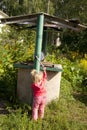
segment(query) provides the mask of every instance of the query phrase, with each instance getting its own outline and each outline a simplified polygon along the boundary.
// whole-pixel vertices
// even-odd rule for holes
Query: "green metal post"
[[[46,56],[46,52],[47,40],[47,27],[44,27],[43,36],[42,49],[42,50]]]
[[[38,16],[37,23],[37,30],[36,41],[35,52],[35,56],[37,56],[40,60],[41,54],[42,45],[43,31],[44,17],[44,15],[42,14]],[[38,73],[40,70],[40,63],[37,58],[35,58],[34,67],[37,71]]]

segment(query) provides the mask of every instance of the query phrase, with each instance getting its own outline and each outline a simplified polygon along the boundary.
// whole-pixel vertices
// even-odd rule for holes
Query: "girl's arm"
[[[43,80],[47,79],[46,67],[44,67],[43,70]]]

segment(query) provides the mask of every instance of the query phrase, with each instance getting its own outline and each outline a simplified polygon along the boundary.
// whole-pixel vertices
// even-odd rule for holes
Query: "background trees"
[[[87,10],[86,6],[87,8],[87,1],[85,0],[79,1],[78,3],[78,0],[73,0],[75,1],[69,0],[56,0],[54,3],[54,0],[27,0],[1,0],[0,3],[0,9],[2,10],[10,16],[15,15],[34,13],[43,12],[47,13],[48,12],[49,14],[57,16],[63,18],[67,19],[71,19],[73,18],[78,19],[83,23],[87,24],[87,19],[86,14]]]
[[[0,3],[0,8],[6,13],[10,16],[14,16],[19,15],[29,14],[41,12],[50,13],[48,14],[54,15],[61,18],[68,19],[76,19],[82,24],[83,24],[87,25],[87,19],[86,15],[87,9],[87,1],[85,0],[80,1],[76,0],[72,1],[73,0],[56,0],[54,3],[54,0],[33,0],[1,0]],[[87,43],[86,45],[87,39],[86,41],[87,30],[85,30],[81,32],[74,32],[71,30],[64,29],[61,33],[60,31],[60,36],[62,43],[60,47],[56,48],[57,51],[59,49],[61,52],[69,54],[70,51],[75,52],[77,53],[80,58],[83,57],[85,57],[87,52]],[[8,44],[12,47],[15,42],[17,47],[20,46],[20,48],[23,47],[23,50],[30,47],[29,43],[30,44],[32,45],[35,43],[35,34],[34,30],[33,32],[29,30],[22,30],[18,31],[18,29],[14,27],[15,28],[9,28],[11,29],[11,33],[5,32],[5,29],[3,32],[0,36],[2,40],[1,39],[0,43],[4,45]],[[48,44],[53,45],[55,40],[56,37],[57,39],[58,32],[53,30],[50,30],[52,31],[48,33]],[[15,56],[12,57],[19,57],[18,55],[19,53],[15,51],[16,54],[11,54]],[[20,57],[21,55],[23,56],[25,51],[21,51]],[[30,57],[24,56],[26,59]],[[19,42],[22,41],[22,43]],[[23,60],[20,58],[19,58],[19,59]],[[19,37],[18,35],[19,32]],[[49,36],[51,35],[52,37]],[[33,44],[31,44],[32,42]],[[79,55],[80,53],[80,57]]]

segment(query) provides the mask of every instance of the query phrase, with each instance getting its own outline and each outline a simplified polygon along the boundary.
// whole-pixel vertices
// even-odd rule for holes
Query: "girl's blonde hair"
[[[31,76],[32,76],[33,83],[37,83],[41,81],[43,74],[42,76],[42,72],[40,72],[38,73],[34,68],[31,72]]]

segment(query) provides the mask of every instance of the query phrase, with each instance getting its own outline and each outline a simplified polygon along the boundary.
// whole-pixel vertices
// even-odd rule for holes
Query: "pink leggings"
[[[44,117],[44,109],[46,101],[46,95],[42,96],[36,97],[33,98],[33,104],[32,117],[33,120],[37,120],[39,117],[42,118]]]

